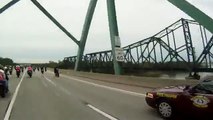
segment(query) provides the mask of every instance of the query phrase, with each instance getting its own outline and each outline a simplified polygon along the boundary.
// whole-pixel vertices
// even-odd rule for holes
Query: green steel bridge
[[[212,55],[213,49],[212,50],[213,42],[213,37],[211,33],[204,27],[200,24],[194,20],[180,19],[171,25],[167,27],[158,33],[150,37],[124,47],[123,46],[124,56],[124,60],[121,65],[124,70],[128,71],[132,70],[132,72],[136,72],[142,70],[185,70],[191,72],[213,72],[213,53]],[[93,71],[103,69],[107,71],[113,71],[113,62],[112,50],[102,51],[93,53],[89,53],[84,55],[82,60],[83,62],[81,68],[82,70]],[[65,57],[64,60],[65,64],[70,68],[74,68],[76,60],[77,60],[77,56],[72,56],[70,57]]]
[[[185,0],[166,0],[187,14],[195,20],[181,19],[169,26],[164,29],[158,33],[150,37],[124,47],[121,47],[121,42],[119,38],[119,30],[117,24],[117,18],[116,13],[115,0],[106,0],[107,4],[108,18],[110,31],[110,35],[112,50],[84,54],[84,50],[92,19],[98,0],[90,0],[88,9],[85,20],[84,26],[82,31],[81,38],[78,40],[61,25],[37,0],[31,0],[34,5],[42,12],[58,27],[72,40],[78,45],[78,51],[77,56],[65,57],[63,61],[66,67],[75,69],[76,71],[80,70],[95,71],[110,71],[117,75],[130,71],[134,72],[146,70],[187,70],[190,74],[200,72],[213,72],[213,56],[212,52],[213,40],[213,22],[212,18],[207,15]],[[0,14],[15,4],[21,0],[12,0],[0,9]]]

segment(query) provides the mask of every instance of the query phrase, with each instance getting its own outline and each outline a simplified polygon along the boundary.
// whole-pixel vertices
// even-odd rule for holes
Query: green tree
[[[12,59],[8,58],[4,58],[0,57],[0,64],[5,65],[3,66],[8,65],[14,65],[14,63]]]

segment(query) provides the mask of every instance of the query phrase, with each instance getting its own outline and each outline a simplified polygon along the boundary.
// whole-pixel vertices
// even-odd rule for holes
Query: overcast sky
[[[12,58],[16,62],[47,62],[51,60],[56,61],[61,60],[67,56],[75,56],[78,48],[76,44],[68,37],[54,24],[29,0],[22,0],[10,8],[0,15],[0,56]],[[122,46],[125,46],[151,36],[163,29],[180,18],[191,18],[171,4],[166,0],[115,0],[116,2],[117,15],[118,19],[118,24]],[[67,30],[79,40],[81,33],[86,13],[90,0],[38,0]],[[111,49],[109,34],[106,4],[106,0],[98,0],[97,6],[85,49],[85,53],[88,53]],[[213,0],[188,0],[194,5],[213,18]],[[0,7],[4,6],[7,3],[11,0],[0,0]]]

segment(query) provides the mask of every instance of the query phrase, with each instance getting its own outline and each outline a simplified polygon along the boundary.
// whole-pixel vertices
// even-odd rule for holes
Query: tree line
[[[4,66],[7,65],[14,65],[14,63],[12,59],[10,58],[6,58],[0,57],[0,64]]]

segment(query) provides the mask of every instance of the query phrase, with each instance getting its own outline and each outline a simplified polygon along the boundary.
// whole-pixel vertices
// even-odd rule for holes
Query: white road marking
[[[57,86],[53,81],[49,79],[44,76],[45,79],[52,84],[52,85]]]
[[[60,97],[60,94],[56,92],[55,91],[56,96]]]
[[[10,103],[4,118],[4,120],[9,120],[11,113],[13,107],[16,99],[17,97],[18,92],[20,88],[20,86],[26,73],[26,72],[25,70],[24,74],[23,74],[21,79],[17,87],[16,88],[15,92]]]
[[[71,95],[71,93],[66,89],[58,85],[55,84],[57,83],[55,83],[50,79],[45,76],[44,77],[45,79],[56,87],[57,85],[59,89],[63,92],[69,95]]]
[[[125,90],[117,88],[107,86],[94,83],[82,80],[75,78],[65,75],[60,75],[62,76],[69,79],[79,82],[86,84],[88,84],[94,86],[103,88],[115,91],[127,94],[140,97],[146,97],[146,94],[139,93]],[[52,74],[54,73],[47,71]]]
[[[136,96],[141,97],[145,97],[146,95],[147,94],[138,93],[125,90],[111,87],[107,86],[94,83],[86,81],[71,77],[64,75],[63,76],[65,77],[72,80],[80,82],[91,85],[98,87],[99,87],[111,90],[116,91],[127,94]]]
[[[42,80],[43,85],[46,87],[48,87],[48,85]]]
[[[65,93],[69,95],[71,95],[71,93],[66,89],[62,87],[59,87],[60,89],[61,90]]]
[[[119,119],[115,118],[112,116],[108,114],[93,106],[89,104],[87,104],[88,107],[94,110],[100,114],[106,117],[111,120],[117,120]]]

